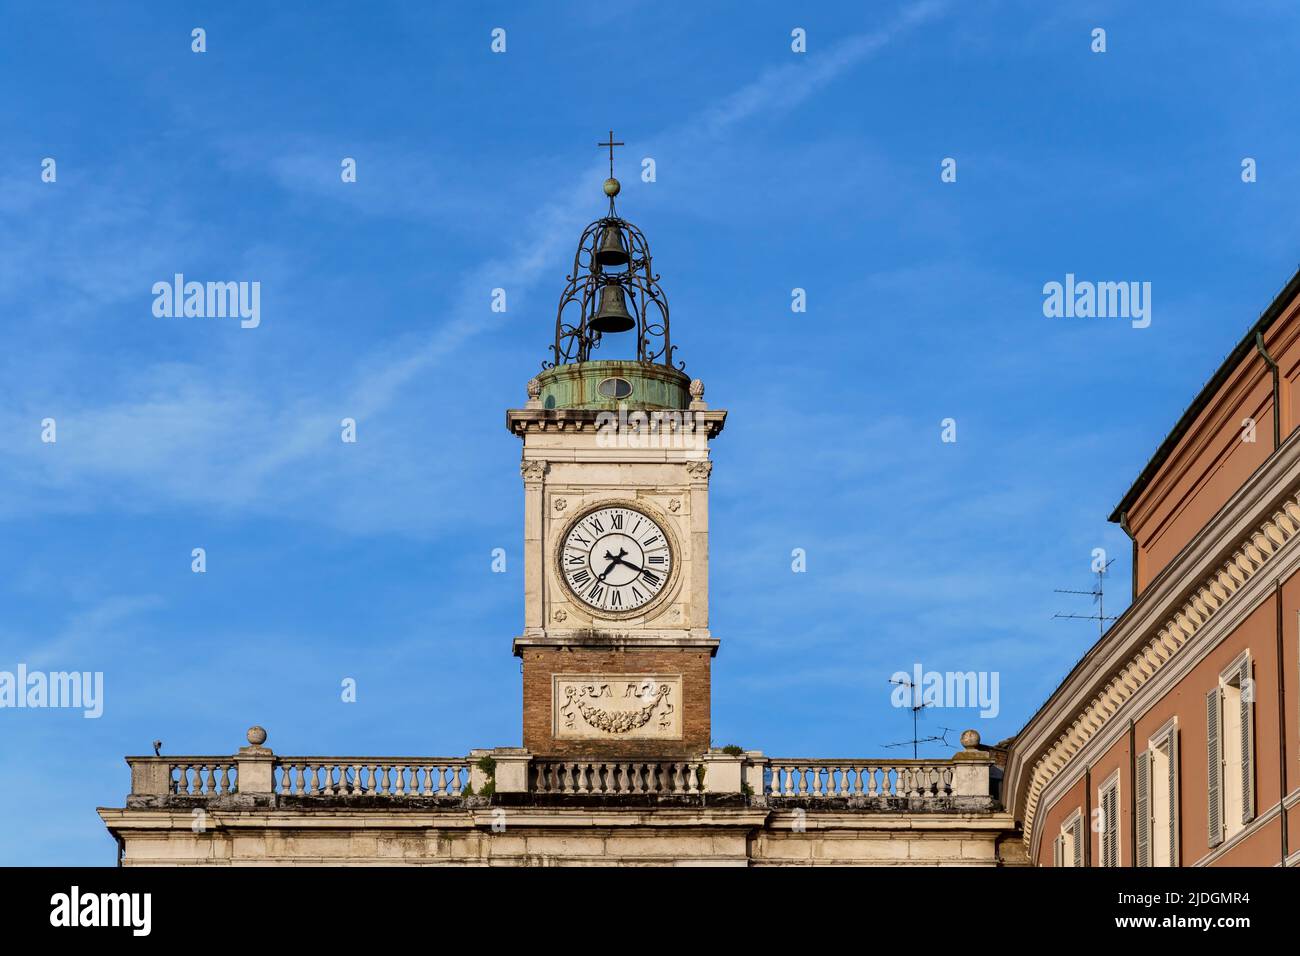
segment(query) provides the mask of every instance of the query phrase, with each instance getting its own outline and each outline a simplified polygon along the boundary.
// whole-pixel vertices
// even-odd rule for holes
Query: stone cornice
[[[1083,658],[1018,736],[1013,744],[1006,777],[1008,802],[1022,821],[1026,846],[1033,842],[1034,820],[1045,788],[1078,754],[1085,744],[1118,714],[1169,659],[1300,531],[1300,435],[1293,435],[1247,482],[1151,584],[1103,638]]]
[[[728,412],[722,409],[704,410],[644,410],[632,409],[616,413],[608,410],[523,408],[506,410],[506,427],[512,433],[521,436],[529,432],[597,431],[597,427],[619,429],[626,421],[634,432],[643,427],[648,434],[678,430],[685,432],[693,431],[697,423],[702,424],[710,440],[722,432]],[[639,416],[645,416],[644,425],[639,424]]]
[[[671,648],[708,650],[711,656],[715,656],[720,643],[707,629],[652,631],[621,631],[571,630],[550,629],[540,633],[527,633],[513,639],[512,648],[514,656],[520,656],[524,649],[531,647],[567,648],[580,647],[607,650],[624,650],[630,648]]]

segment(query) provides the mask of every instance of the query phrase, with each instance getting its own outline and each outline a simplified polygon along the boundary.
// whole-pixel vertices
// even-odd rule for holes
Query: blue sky
[[[1114,609],[1128,599],[1128,543],[1105,518],[1197,390],[1296,268],[1300,133],[1294,121],[1299,21],[1289,4],[1078,4],[1045,13],[1040,3],[782,4],[589,3],[7,5],[0,34],[0,322],[0,667],[105,672],[105,715],[94,721],[68,710],[0,710],[0,863],[112,863],[115,850],[93,810],[125,798],[128,753],[231,754],[255,721],[281,754],[456,754],[520,740],[519,666],[509,647],[522,625],[520,444],[502,425],[549,346],[556,304],[579,232],[601,212],[602,138],[611,126],[622,141],[620,211],[646,232],[671,305],[678,354],[731,418],[714,451],[711,540],[715,739],[785,756],[880,755],[912,731],[907,713],[890,707],[888,677],[898,669],[998,671],[1000,715],[933,711],[921,729],[977,727],[988,742],[1014,734],[1096,636],[1089,623],[1052,621],[1053,611],[1090,609],[1053,588],[1088,588],[1092,548],[1110,551]],[[153,317],[151,286],[179,272],[194,279],[260,281],[262,323]],[[1042,285],[1065,277],[1152,282],[1152,322],[1043,317]],[[358,443],[338,441],[342,417],[358,419]],[[358,182],[340,182],[341,158],[357,158]],[[507,29],[507,53],[490,53],[492,28]],[[1241,182],[1242,158],[1258,160],[1258,183]],[[1107,53],[1090,52],[1092,28],[1107,29]],[[508,290],[508,312],[490,311],[492,288]],[[206,548],[208,572],[190,572],[192,548]],[[939,181],[944,157],[958,160],[957,183]],[[956,419],[958,442],[940,442],[940,420]],[[190,52],[193,27],[207,29],[207,53]],[[790,51],[792,28],[807,30],[807,54]],[[807,313],[790,311],[792,288],[807,289]],[[45,417],[57,419],[58,443],[39,441]],[[507,549],[508,573],[490,573],[495,547]],[[344,677],[358,681],[357,703],[339,700]],[[656,159],[657,182],[637,178],[645,156]],[[41,182],[42,158],[57,160],[57,182]],[[795,547],[807,550],[807,573],[790,572]]]

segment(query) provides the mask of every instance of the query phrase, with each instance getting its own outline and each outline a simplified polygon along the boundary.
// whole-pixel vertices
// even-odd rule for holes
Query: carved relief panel
[[[609,674],[557,675],[552,678],[553,737],[560,739],[616,740],[637,739],[679,740],[682,736],[681,709],[682,675]]]

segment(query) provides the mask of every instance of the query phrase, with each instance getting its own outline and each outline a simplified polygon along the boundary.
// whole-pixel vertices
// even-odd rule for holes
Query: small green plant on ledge
[[[743,748],[738,745],[730,744],[722,748],[722,752],[728,755],[735,756],[740,756],[744,754]]]
[[[495,781],[494,777],[496,765],[496,759],[490,756],[485,755],[477,760],[477,767],[484,775],[486,779],[484,784],[480,790],[480,795],[486,797],[491,797],[495,792]]]

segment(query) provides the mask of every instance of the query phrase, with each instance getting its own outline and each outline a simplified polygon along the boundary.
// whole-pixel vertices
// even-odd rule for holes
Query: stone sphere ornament
[[[603,183],[603,190],[606,196],[613,198],[621,192],[621,184],[616,178],[610,177]]]
[[[267,733],[263,727],[256,725],[247,730],[247,739],[250,745],[255,747],[259,747],[267,740]]]

